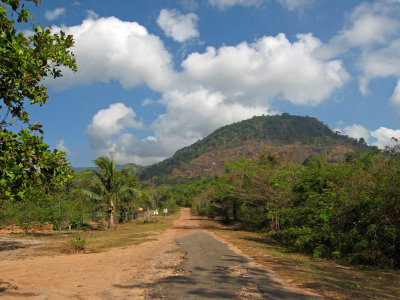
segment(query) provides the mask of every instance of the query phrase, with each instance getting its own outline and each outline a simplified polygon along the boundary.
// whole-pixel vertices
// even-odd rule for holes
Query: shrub
[[[74,251],[78,252],[86,250],[87,246],[87,241],[79,236],[76,237],[72,239],[68,242],[70,248]]]

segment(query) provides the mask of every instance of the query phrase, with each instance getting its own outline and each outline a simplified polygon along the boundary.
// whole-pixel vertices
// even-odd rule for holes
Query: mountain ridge
[[[377,150],[377,148],[368,146],[363,139],[357,140],[333,131],[325,124],[314,117],[304,116],[296,116],[285,113],[281,115],[265,116],[256,116],[252,118],[221,127],[206,137],[194,143],[175,152],[173,156],[165,160],[143,168],[140,173],[140,180],[148,180],[155,177],[163,177],[167,176],[178,177],[196,176],[203,173],[210,176],[219,174],[225,163],[240,157],[253,158],[267,148],[271,151],[281,155],[285,153],[296,157],[296,161],[300,163],[310,155],[326,154],[331,161],[338,161],[343,158],[345,153],[355,151],[367,152]],[[210,152],[215,152],[223,156],[223,164],[219,163],[219,167],[215,171],[205,168],[204,164],[217,164],[215,160],[205,160],[202,166],[197,166],[198,171],[189,170],[190,166],[194,167],[193,162]],[[228,149],[236,149],[236,156],[233,152]],[[305,155],[297,155],[298,150]],[[249,145],[247,150],[243,145]],[[296,145],[290,149],[289,145]]]

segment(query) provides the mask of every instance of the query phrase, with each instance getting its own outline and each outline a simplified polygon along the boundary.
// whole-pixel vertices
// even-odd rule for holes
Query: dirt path
[[[33,299],[204,299],[220,299],[227,298],[258,299],[289,298],[294,299],[311,298],[310,294],[306,295],[299,291],[288,287],[276,278],[277,276],[255,266],[250,259],[238,254],[236,250],[231,248],[200,228],[196,220],[191,217],[188,209],[182,209],[180,218],[174,222],[174,228],[166,231],[156,241],[148,242],[135,246],[110,250],[103,253],[48,256],[18,260],[9,260],[5,259],[0,262],[0,298],[5,299],[18,299],[27,297]]]

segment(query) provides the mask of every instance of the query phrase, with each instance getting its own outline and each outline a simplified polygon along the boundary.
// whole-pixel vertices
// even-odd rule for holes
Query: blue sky
[[[368,143],[382,147],[391,144],[391,137],[400,137],[399,121],[400,113],[400,0],[351,1],[345,0],[124,0],[113,1],[104,0],[43,0],[38,8],[32,7],[35,22],[44,26],[51,25],[54,31],[62,30],[74,36],[78,73],[64,72],[64,78],[45,81],[49,89],[50,100],[44,107],[29,106],[28,110],[32,115],[32,120],[39,120],[44,126],[46,143],[66,152],[73,166],[90,166],[94,158],[112,152],[118,163],[133,163],[147,165],[171,156],[175,151],[206,136],[221,126],[246,119],[255,115],[287,113],[317,117],[332,129],[356,138],[363,137]]]

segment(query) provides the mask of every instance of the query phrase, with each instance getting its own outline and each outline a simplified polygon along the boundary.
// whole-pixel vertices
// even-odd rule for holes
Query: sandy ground
[[[5,299],[18,299],[28,297],[33,299],[146,299],[146,289],[156,280],[161,277],[170,275],[174,273],[174,267],[182,261],[184,254],[174,251],[176,247],[175,239],[198,227],[197,221],[190,219],[190,214],[188,210],[183,210],[180,218],[174,222],[174,228],[167,230],[159,236],[157,241],[146,242],[139,245],[114,249],[101,253],[30,257],[24,257],[22,248],[3,253],[0,263],[0,298]]]
[[[159,235],[157,240],[123,248],[118,248],[99,253],[32,257],[19,257],[18,260],[2,256],[0,263],[0,298],[5,299],[19,299],[23,298],[38,299],[152,299],[165,297],[155,297],[153,293],[155,285],[167,279],[182,277],[182,269],[177,267],[185,261],[187,253],[178,247],[177,242],[188,236],[200,230],[197,221],[191,217],[188,209],[182,209],[180,218],[174,222],[174,227]],[[230,246],[231,250],[237,251]]]

